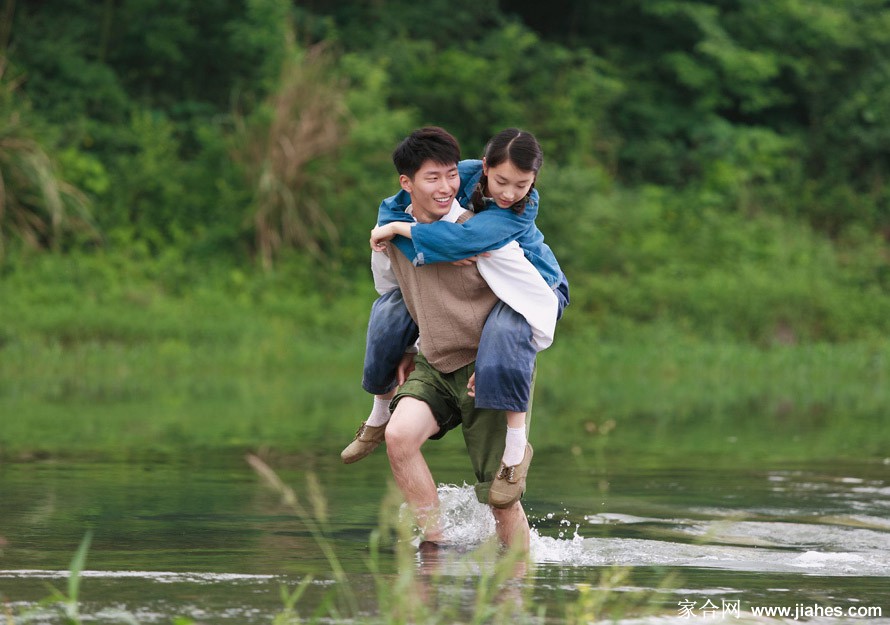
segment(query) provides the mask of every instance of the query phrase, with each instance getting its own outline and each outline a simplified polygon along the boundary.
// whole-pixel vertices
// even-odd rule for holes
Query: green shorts
[[[500,465],[504,450],[506,434],[506,418],[504,410],[476,409],[473,398],[468,395],[467,384],[474,371],[474,362],[449,374],[444,374],[435,369],[420,353],[415,358],[415,369],[397,392],[390,405],[393,412],[401,398],[408,396],[426,402],[441,429],[431,439],[440,439],[450,430],[461,427],[469,457],[477,480],[475,487],[477,499],[482,503],[488,504],[488,491]],[[526,420],[526,429],[530,422],[531,410],[530,405]]]

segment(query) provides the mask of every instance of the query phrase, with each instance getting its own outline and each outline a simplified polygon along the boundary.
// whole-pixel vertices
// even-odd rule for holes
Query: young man
[[[415,359],[415,367],[392,400],[393,413],[384,433],[394,479],[415,515],[427,541],[440,542],[443,534],[438,522],[438,499],[435,483],[420,449],[426,440],[440,438],[453,428],[461,427],[477,480],[476,495],[481,503],[489,503],[489,490],[500,469],[507,424],[502,410],[477,409],[467,391],[485,321],[502,293],[515,293],[516,276],[521,273],[552,313],[555,324],[556,296],[515,242],[493,252],[493,258],[466,265],[436,264],[417,267],[390,241],[377,244],[371,258],[376,287],[381,294],[398,287],[410,313],[420,330],[420,352]],[[456,140],[441,128],[423,128],[409,135],[392,154],[402,188],[411,195],[410,213],[418,223],[444,220],[461,222],[473,216],[455,201],[459,183],[457,165],[461,154]],[[524,488],[528,463],[524,462],[515,478],[515,500],[512,493],[499,506],[491,505],[502,543],[528,548],[529,526],[519,498]],[[528,289],[523,289],[522,298],[528,299]]]

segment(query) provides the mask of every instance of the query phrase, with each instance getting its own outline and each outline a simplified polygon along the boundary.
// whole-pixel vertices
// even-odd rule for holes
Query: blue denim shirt
[[[510,209],[501,209],[494,201],[488,201],[486,209],[462,224],[441,221],[427,224],[417,224],[412,230],[413,239],[397,236],[393,242],[416,266],[432,263],[457,261],[480,253],[498,249],[513,240],[518,242],[527,258],[552,288],[558,285],[562,278],[562,272],[555,256],[534,222],[538,212],[539,195],[534,188],[530,195],[530,201],[521,215]],[[469,208],[471,196],[483,173],[481,160],[463,160],[458,163],[460,184],[456,199],[464,208]],[[382,225],[396,221],[414,222],[413,218],[405,212],[411,201],[409,192],[402,190],[395,195],[382,200],[378,212],[378,224]]]

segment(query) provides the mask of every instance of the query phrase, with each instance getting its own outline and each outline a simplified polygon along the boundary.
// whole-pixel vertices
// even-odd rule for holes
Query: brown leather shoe
[[[507,508],[519,500],[525,490],[527,474],[533,454],[532,446],[527,444],[522,461],[517,465],[508,468],[502,462],[501,467],[492,483],[489,493],[489,504],[497,508]]]
[[[341,459],[346,464],[350,464],[362,459],[371,453],[378,446],[384,441],[386,425],[378,426],[368,426],[364,421],[357,431],[354,439],[341,453]]]

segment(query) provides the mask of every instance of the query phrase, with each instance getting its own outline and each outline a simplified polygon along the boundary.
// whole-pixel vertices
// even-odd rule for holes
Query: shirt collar
[[[442,217],[439,221],[445,221],[455,223],[460,216],[466,209],[463,208],[455,198],[448,213]],[[405,212],[414,218],[413,209],[413,205],[409,205],[406,209]]]

